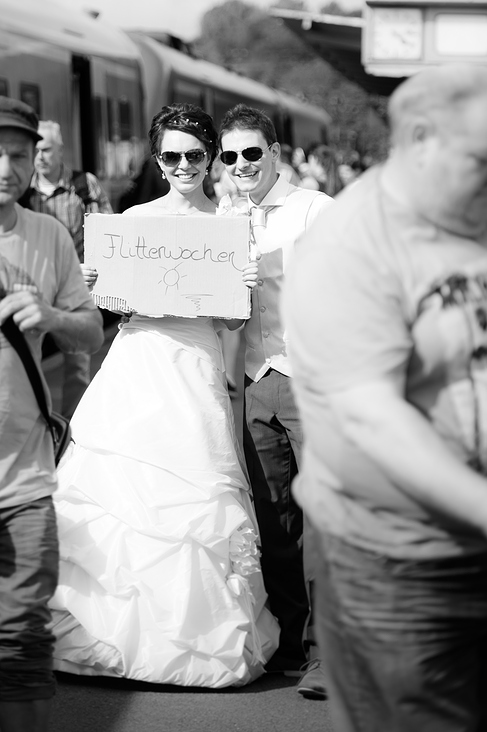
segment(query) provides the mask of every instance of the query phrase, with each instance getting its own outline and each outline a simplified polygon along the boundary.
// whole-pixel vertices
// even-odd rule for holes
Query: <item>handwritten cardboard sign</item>
[[[96,268],[99,277],[92,293],[96,304],[103,308],[127,312],[132,310],[150,316],[170,315],[188,317],[248,318],[250,314],[250,291],[242,281],[242,269],[249,259],[249,219],[245,216],[192,216],[176,215],[144,216],[90,214],[85,216],[85,263]]]

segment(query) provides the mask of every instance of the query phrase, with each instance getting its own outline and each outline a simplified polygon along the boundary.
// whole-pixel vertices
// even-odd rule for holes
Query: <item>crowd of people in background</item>
[[[355,149],[341,150],[320,142],[313,142],[304,149],[300,147],[293,147],[287,143],[281,143],[277,169],[280,175],[294,185],[311,190],[321,191],[332,197],[336,195],[344,188],[355,181],[373,162],[368,154],[362,155]],[[167,193],[169,189],[166,181],[162,180],[151,157],[146,157],[143,163],[119,201],[118,211],[122,212],[131,206],[152,200]],[[224,195],[229,194],[234,198],[238,198],[237,187],[229,178],[221,161],[217,158],[204,185],[206,194],[217,203]]]
[[[280,158],[276,166],[279,174],[292,184],[306,189],[320,191],[332,197],[336,196],[341,190],[351,183],[371,165],[368,156],[361,156],[359,152],[355,150],[341,151],[323,143],[316,142],[308,146],[305,151],[302,147],[293,148],[287,143],[281,143]],[[231,185],[223,167],[218,166],[212,177],[213,195],[217,200],[226,193],[236,192],[236,188]]]

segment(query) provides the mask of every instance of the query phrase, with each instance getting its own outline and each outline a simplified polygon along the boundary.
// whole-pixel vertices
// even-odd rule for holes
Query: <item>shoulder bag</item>
[[[69,421],[62,415],[48,410],[46,396],[39,370],[36,364],[24,335],[19,329],[12,316],[9,316],[0,327],[4,335],[18,354],[23,364],[37,400],[41,413],[49,429],[53,442],[56,467],[57,466],[71,439],[71,432]]]

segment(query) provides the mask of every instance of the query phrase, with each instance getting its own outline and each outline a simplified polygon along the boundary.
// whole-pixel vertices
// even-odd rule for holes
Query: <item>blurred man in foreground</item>
[[[42,416],[27,373],[17,352],[0,331],[0,729],[4,732],[45,732],[54,683],[52,668],[52,634],[45,628],[50,619],[48,601],[56,588],[58,565],[58,548],[55,518],[51,495],[57,485],[51,436]],[[84,281],[72,241],[65,227],[51,217],[25,210],[16,203],[28,187],[34,168],[35,143],[39,140],[36,115],[30,107],[14,99],[0,96],[0,327],[11,316],[24,336],[39,368],[42,337],[50,331],[60,349],[72,352],[80,350],[96,351],[103,342],[102,318],[92,301]]]
[[[314,524],[322,561],[317,581],[316,620],[335,727],[338,732],[452,732],[487,729],[487,320],[487,68],[464,65],[424,70],[402,84],[390,98],[392,149],[388,162],[366,173],[359,184],[342,193],[334,207],[320,215],[309,234],[304,237],[289,276],[284,301],[295,378],[294,383],[305,434],[303,468],[295,486],[296,497]]]

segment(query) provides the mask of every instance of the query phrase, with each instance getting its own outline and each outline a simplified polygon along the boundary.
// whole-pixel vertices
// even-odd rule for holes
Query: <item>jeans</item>
[[[321,565],[316,579],[315,618],[319,646],[328,688],[334,729],[341,732],[486,732],[487,722],[487,555],[433,559],[426,561],[401,561],[358,549],[335,537],[321,533],[318,538],[321,557]]]
[[[55,514],[51,496],[36,501],[6,509],[0,509],[0,701],[23,701],[49,698],[54,695],[55,685],[52,669],[52,649],[54,638],[46,628],[51,618],[48,603],[55,590],[58,576],[58,543]]]
[[[302,663],[306,660],[303,645],[304,636],[310,612],[310,605],[303,570],[303,515],[291,492],[292,481],[298,471],[302,442],[302,430],[291,388],[290,379],[276,371],[271,370],[260,380],[254,383],[249,377],[245,376],[245,397],[244,450],[261,538],[262,554],[262,571],[271,611],[277,618],[281,628],[279,655]]]

